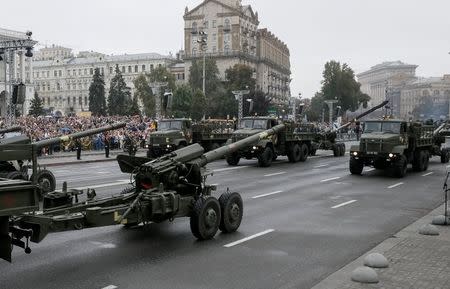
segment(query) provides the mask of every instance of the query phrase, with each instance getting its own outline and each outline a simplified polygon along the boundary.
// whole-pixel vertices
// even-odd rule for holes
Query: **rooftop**
[[[401,61],[386,61],[371,67],[370,70],[366,71],[363,72],[357,75],[358,77],[363,76],[367,74],[371,73],[385,69],[400,68],[413,68],[415,69],[419,66],[417,65],[411,64],[407,64]]]

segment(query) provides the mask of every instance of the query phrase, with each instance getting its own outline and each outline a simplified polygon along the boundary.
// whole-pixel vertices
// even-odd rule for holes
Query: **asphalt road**
[[[447,167],[436,158],[432,159],[428,172],[417,173],[411,172],[402,180],[386,176],[381,172],[366,168],[363,176],[351,176],[348,171],[348,155],[336,159],[327,152],[321,152],[318,156],[310,158],[305,163],[291,164],[282,157],[269,168],[258,168],[255,161],[242,161],[238,167],[230,167],[222,160],[208,166],[215,174],[209,178],[209,183],[218,185],[217,197],[228,188],[242,193],[245,209],[244,218],[238,233],[226,235],[219,233],[213,241],[197,242],[190,232],[188,219],[179,219],[171,223],[156,224],[132,229],[116,226],[52,234],[39,244],[32,244],[33,254],[26,255],[15,247],[12,264],[0,262],[0,288],[99,288],[171,288],[310,288],[321,280],[438,206],[443,200],[441,189]],[[68,181],[70,187],[95,187],[100,197],[119,193],[126,185],[129,176],[121,173],[115,162],[52,167],[60,185],[63,180]]]

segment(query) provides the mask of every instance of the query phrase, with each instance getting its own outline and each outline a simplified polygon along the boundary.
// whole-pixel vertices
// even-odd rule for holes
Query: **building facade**
[[[108,93],[110,81],[114,77],[116,65],[122,74],[127,85],[131,88],[131,92],[134,92],[133,80],[142,73],[149,73],[156,67],[169,67],[174,63],[174,59],[170,56],[164,56],[156,53],[152,53],[115,55],[105,55],[101,53],[89,51],[80,52],[75,58],[71,49],[58,46],[51,46],[53,47],[43,49],[36,53],[36,60],[33,65],[34,69],[32,76],[34,78],[35,88],[44,103],[44,108],[59,114],[64,115],[89,110],[89,87],[91,83],[95,69],[98,68],[104,77],[105,83],[106,98]]]
[[[185,9],[184,19],[185,23],[184,30],[184,39],[185,51],[184,55],[186,80],[189,76],[189,70],[194,60],[200,60],[204,57],[215,59],[218,67],[221,80],[226,80],[225,70],[237,64],[244,64],[253,68],[256,81],[256,88],[265,92],[272,97],[275,104],[286,104],[290,97],[290,54],[287,45],[266,29],[259,29],[259,22],[258,13],[253,11],[250,5],[242,5],[240,0],[206,0],[191,10]],[[201,43],[204,38],[206,43]]]

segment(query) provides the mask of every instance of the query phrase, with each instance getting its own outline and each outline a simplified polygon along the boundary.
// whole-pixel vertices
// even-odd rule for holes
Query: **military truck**
[[[430,156],[431,156],[433,147],[433,126],[421,124],[422,123],[391,119],[365,121],[364,131],[361,137],[359,145],[351,146],[350,153],[349,167],[351,174],[361,175],[364,167],[365,166],[373,166],[375,169],[386,170],[392,175],[400,178],[406,176],[408,164],[412,164],[413,170],[418,171],[423,171],[427,170]]]
[[[284,129],[273,135],[269,138],[263,139],[251,146],[244,147],[233,153],[226,156],[226,160],[229,165],[234,166],[238,165],[241,158],[251,159],[256,158],[260,167],[269,167],[276,158],[281,155],[286,155],[289,161],[293,163],[301,161],[302,162],[306,161],[312,146],[315,134],[309,127],[291,121],[287,121],[282,124],[284,124]],[[274,117],[246,117],[241,120],[240,128],[234,132],[228,144],[234,143],[249,136],[259,133],[265,130],[269,129],[278,125],[278,120]]]
[[[208,151],[222,146],[229,138],[234,128],[234,122],[229,120],[208,120],[193,124],[190,119],[165,119],[158,122],[157,132],[151,132],[148,141],[148,145],[147,158],[155,158],[187,146],[194,143],[198,143]]]
[[[448,145],[447,141],[450,136],[450,124],[449,122],[445,122],[439,126],[433,133],[434,141],[434,143],[432,151],[432,155],[435,155],[440,157],[441,163],[448,163],[450,159],[450,147],[448,147]]]
[[[252,145],[284,129],[284,125],[278,125],[234,143],[206,153],[199,144],[190,145],[153,160],[146,158],[124,155],[119,155],[117,159],[122,172],[131,174],[133,186],[120,195],[104,198],[96,198],[95,190],[86,191],[86,198],[82,199],[84,191],[67,189],[63,185],[63,190],[46,194],[42,205],[44,210],[38,214],[30,213],[38,209],[36,186],[27,182],[2,184],[0,179],[0,257],[11,262],[11,252],[14,245],[25,249],[25,253],[30,253],[29,241],[38,243],[44,239],[48,233],[121,224],[127,227],[154,222],[172,221],[176,218],[189,217],[191,233],[199,240],[213,239],[219,229],[225,233],[235,232],[240,226],[243,215],[243,203],[241,194],[227,190],[218,199],[211,194],[216,190],[215,186],[206,184],[206,179],[211,173],[206,170],[205,165],[235,151],[242,147]]]

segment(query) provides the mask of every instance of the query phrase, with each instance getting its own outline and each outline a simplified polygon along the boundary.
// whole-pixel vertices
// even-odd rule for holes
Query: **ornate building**
[[[101,74],[104,74],[106,98],[109,90],[109,84],[115,73],[115,67],[118,66],[123,75],[125,81],[133,93],[134,88],[133,81],[139,74],[151,72],[156,67],[169,67],[174,63],[174,59],[170,56],[165,56],[155,53],[112,55],[105,55],[100,53],[89,51],[80,52],[75,58],[71,49],[58,46],[42,49],[36,53],[36,61],[34,61],[34,69],[32,77],[35,79],[35,88],[39,95],[43,100],[45,108],[63,115],[74,112],[89,111],[89,88],[95,69],[99,67]]]
[[[191,11],[186,7],[184,16],[185,26],[184,31],[185,51],[184,58],[186,80],[189,76],[189,71],[193,60],[201,60],[204,56],[216,59],[221,79],[225,81],[225,71],[236,64],[244,64],[253,68],[256,80],[257,88],[267,93],[273,97],[273,102],[279,104],[286,103],[290,96],[290,54],[287,45],[266,29],[258,29],[259,24],[258,13],[253,11],[250,5],[242,5],[240,0],[205,0]],[[201,44],[202,39],[207,41]]]

